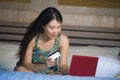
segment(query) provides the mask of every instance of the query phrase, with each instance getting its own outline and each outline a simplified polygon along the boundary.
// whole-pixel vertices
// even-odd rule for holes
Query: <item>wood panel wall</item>
[[[84,6],[93,7],[97,7],[110,8],[120,8],[120,0],[58,0],[58,4],[60,5],[64,5],[75,6]]]
[[[31,0],[0,0],[1,1],[13,2],[19,2],[26,3],[30,3]]]

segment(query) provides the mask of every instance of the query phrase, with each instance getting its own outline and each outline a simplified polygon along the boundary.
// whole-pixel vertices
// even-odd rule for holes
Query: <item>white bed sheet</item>
[[[118,47],[106,47],[90,46],[72,46],[70,45],[69,53],[68,58],[68,65],[70,66],[71,59],[72,55],[76,54],[79,55],[94,56],[100,57],[99,58],[99,64],[97,68],[96,75],[98,77],[114,77],[119,74],[120,74],[120,60],[118,55],[120,51],[120,48]],[[0,70],[5,70],[12,71],[14,68],[16,64],[16,63],[18,60],[16,55],[19,45],[15,44],[1,43],[0,41]],[[103,73],[104,71],[105,75]]]

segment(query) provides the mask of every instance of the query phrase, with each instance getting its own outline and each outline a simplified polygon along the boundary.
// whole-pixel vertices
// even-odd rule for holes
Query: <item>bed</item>
[[[18,72],[13,71],[15,65],[18,60],[16,56],[17,50],[22,39],[26,29],[28,25],[28,23],[22,23],[4,22],[0,22],[0,80],[12,80],[16,79],[17,80],[28,80],[26,79],[33,80],[56,80],[74,80],[72,79],[78,80],[82,79],[83,80],[120,80],[120,28],[115,29],[111,28],[103,28],[95,27],[97,28],[89,27],[85,27],[65,25],[62,26],[62,33],[68,35],[68,36],[70,40],[70,46],[68,58],[68,66],[70,66],[71,59],[72,55],[79,55],[94,56],[99,58],[98,64],[95,76],[81,76],[63,75],[44,75],[36,73]]]

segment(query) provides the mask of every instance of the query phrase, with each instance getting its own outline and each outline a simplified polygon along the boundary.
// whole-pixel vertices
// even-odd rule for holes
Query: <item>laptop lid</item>
[[[72,58],[70,66],[69,73],[68,72],[69,75],[78,76],[95,76],[97,65],[98,61],[98,57],[86,56],[77,55],[73,55]]]

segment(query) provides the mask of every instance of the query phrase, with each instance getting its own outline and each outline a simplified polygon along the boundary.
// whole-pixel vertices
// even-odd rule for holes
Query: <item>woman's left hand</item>
[[[56,61],[51,59],[52,58],[47,57],[49,58],[46,60],[46,64],[48,68],[49,67],[56,65]]]

